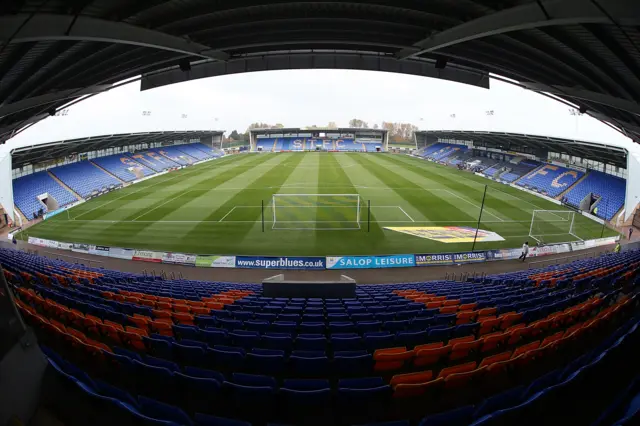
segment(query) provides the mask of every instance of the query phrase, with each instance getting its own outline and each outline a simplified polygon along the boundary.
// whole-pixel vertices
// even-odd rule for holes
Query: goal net
[[[554,243],[583,240],[575,234],[575,212],[571,211],[551,210],[534,210],[531,222],[529,236],[537,241],[541,243]]]
[[[272,199],[272,204],[271,208],[273,225],[271,229],[289,229],[294,230],[298,229],[321,230],[355,230],[360,229],[360,218],[361,202],[359,194],[273,194]]]

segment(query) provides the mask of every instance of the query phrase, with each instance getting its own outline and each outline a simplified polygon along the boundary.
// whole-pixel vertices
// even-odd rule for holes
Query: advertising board
[[[415,267],[415,255],[409,255],[370,256],[342,256],[326,257],[326,269],[359,269],[380,268]]]

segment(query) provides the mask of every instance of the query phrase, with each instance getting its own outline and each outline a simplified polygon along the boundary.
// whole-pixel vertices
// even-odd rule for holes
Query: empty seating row
[[[180,166],[179,164],[171,160],[158,152],[152,149],[153,150],[140,151],[130,155],[132,159],[139,163],[140,163],[153,170],[156,172],[160,172]]]
[[[103,157],[94,158],[91,161],[123,181],[130,182],[145,177],[150,176],[156,173],[155,171],[135,161],[129,157],[130,153],[124,153]]]
[[[54,198],[59,208],[79,200],[75,196],[52,178],[46,170],[12,180],[13,190],[15,204],[25,216],[28,219],[32,219],[33,215],[41,209],[47,212],[46,198]]]
[[[556,197],[568,189],[584,176],[584,172],[578,170],[570,169],[555,165],[548,164],[537,169],[533,172],[518,181],[517,185],[536,190],[551,197]]]
[[[596,215],[606,220],[611,220],[616,213],[623,207],[625,201],[626,181],[622,178],[617,177],[598,171],[590,171],[588,176],[570,190],[566,195],[567,203],[577,208],[580,207],[581,202],[590,194],[600,198],[597,205]]]
[[[89,161],[82,161],[58,167],[49,170],[66,185],[83,198],[87,198],[100,192],[122,186],[122,182],[112,175],[107,173]]]
[[[280,382],[269,376],[234,373],[224,376],[217,372],[190,367],[181,368],[174,364],[149,356],[142,357],[122,350],[119,354],[104,350],[106,374],[123,379],[118,385],[142,395],[138,400],[147,401],[146,397],[151,396],[157,400],[180,405],[188,411],[177,424],[193,424],[188,415],[197,410],[217,415],[238,416],[237,410],[229,410],[229,406],[244,407],[250,397],[255,410],[243,410],[242,418],[260,423],[275,417],[291,422],[312,410],[318,423],[335,422],[345,424],[364,419],[397,417],[412,417],[416,414],[429,412],[435,402],[440,406],[466,400],[470,393],[479,392],[481,379],[493,387],[507,379],[505,362],[521,365],[541,367],[540,361],[531,364],[535,358],[523,364],[525,354],[540,350],[531,346],[511,355],[508,361],[495,359],[493,364],[477,366],[473,361],[443,370],[434,379],[427,370],[420,374],[394,376],[389,387],[381,378],[341,379],[334,388],[328,380],[288,379]],[[83,378],[90,388],[106,390],[72,365],[47,351],[57,365],[66,365],[65,370]],[[595,321],[590,321],[582,335],[597,324],[604,324],[625,305],[630,306],[629,300],[604,310]],[[491,404],[506,403],[501,400],[494,400],[488,406],[483,402],[470,412],[478,414],[472,418],[482,418],[481,414],[490,413]],[[543,345],[546,351],[556,348],[565,350],[556,338]],[[304,403],[305,410],[296,411],[297,403]],[[191,392],[191,387],[199,383],[198,393]],[[340,404],[340,398],[349,399],[349,404]],[[549,357],[557,357],[561,352],[556,351]],[[469,409],[465,406],[465,414],[470,419]],[[567,330],[570,336],[577,335],[575,331]],[[345,389],[359,389],[356,394]],[[391,391],[396,404],[391,405]],[[126,395],[126,391],[119,391],[119,396]],[[255,399],[266,403],[256,405]],[[197,377],[207,380],[198,383]],[[121,373],[114,376],[114,368]],[[541,386],[542,382],[536,382],[534,386]],[[207,417],[195,416],[196,420]],[[158,418],[167,418],[165,413]],[[203,404],[206,400],[208,408]]]
[[[175,148],[194,158],[198,160],[205,160],[213,157],[212,153],[208,150],[200,149],[204,146],[200,144],[185,144],[183,145],[179,145],[175,146]]]

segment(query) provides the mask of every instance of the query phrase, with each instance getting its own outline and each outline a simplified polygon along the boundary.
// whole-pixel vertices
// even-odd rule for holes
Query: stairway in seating
[[[97,164],[92,161],[90,161],[88,162],[98,168],[105,173],[113,177],[119,181],[124,184],[126,184],[126,182],[122,180],[104,168]]]
[[[15,217],[15,213],[17,213],[20,217],[22,220],[22,224],[25,224],[29,222],[29,221],[20,209],[16,206],[14,206],[15,210],[14,211],[14,219]],[[14,220],[14,226],[18,224],[18,220]]]
[[[587,178],[590,173],[588,172],[587,172],[577,181],[572,185],[570,186],[564,191],[556,197],[557,200],[561,200],[569,191],[585,179]]]
[[[544,163],[539,166],[512,182],[512,184],[515,184],[526,177],[531,175],[535,173],[540,169],[546,166],[548,164]]]
[[[61,186],[73,194],[78,200],[82,200],[83,198],[58,178],[57,178],[50,170],[46,172]]]

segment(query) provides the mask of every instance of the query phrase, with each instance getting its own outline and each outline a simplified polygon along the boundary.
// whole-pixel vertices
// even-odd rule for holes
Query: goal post
[[[359,194],[273,194],[271,202],[272,229],[283,229],[298,230],[302,229],[315,230],[357,230],[361,228],[360,222],[361,212],[361,199]]]
[[[530,227],[529,236],[540,243],[554,243],[582,240],[575,232],[575,218],[576,212],[563,210],[533,210]]]

